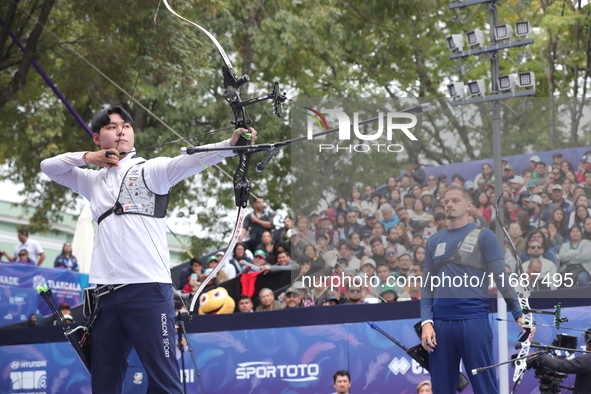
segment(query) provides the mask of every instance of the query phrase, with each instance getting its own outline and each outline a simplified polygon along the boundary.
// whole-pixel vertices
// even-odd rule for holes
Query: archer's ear
[[[98,133],[94,133],[93,136],[93,142],[100,147],[100,134]]]

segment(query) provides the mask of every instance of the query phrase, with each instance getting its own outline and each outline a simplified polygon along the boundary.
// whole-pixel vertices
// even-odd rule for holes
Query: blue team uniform
[[[488,296],[489,273],[493,273],[499,289],[507,300],[515,297],[515,292],[508,285],[501,249],[493,232],[483,228],[479,239],[464,238],[477,226],[471,222],[462,228],[450,230],[445,228],[428,238],[424,268],[423,285],[421,292],[421,321],[433,320],[437,345],[433,352],[429,354],[430,372],[434,390],[438,394],[456,392],[459,377],[458,370],[461,358],[467,371],[480,367],[494,364],[492,357],[492,330],[488,320],[489,307]],[[490,369],[477,375],[468,374],[475,394],[499,393],[495,369]],[[471,279],[473,286],[462,280],[462,286],[451,286],[446,282],[445,287],[435,287],[432,292],[429,286],[432,276],[443,277],[459,277]],[[461,249],[465,251],[461,263],[449,262],[442,264],[445,260],[450,258],[464,239]],[[518,303],[514,303],[511,313],[515,319],[522,315]],[[505,275],[504,289],[500,280],[501,275]],[[484,269],[475,268],[478,260]],[[478,287],[473,285],[479,281]]]

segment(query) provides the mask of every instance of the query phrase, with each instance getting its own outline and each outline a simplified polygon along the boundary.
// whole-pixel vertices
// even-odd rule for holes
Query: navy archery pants
[[[125,377],[128,356],[133,345],[147,373],[148,393],[165,393],[182,394],[183,390],[180,380],[180,372],[175,351],[175,315],[173,299],[172,284],[146,283],[144,284],[131,284],[111,292],[100,297],[99,305],[100,311],[91,330],[92,341],[91,368],[92,391],[96,394],[121,394],[124,375]]]
[[[453,394],[457,391],[459,376],[459,364],[461,359],[465,367],[463,372],[469,379],[474,393],[483,394],[498,394],[499,391],[495,368],[487,370],[476,375],[472,375],[471,370],[476,368],[493,365],[493,336],[491,327],[487,318],[474,318],[476,319],[452,320],[435,320],[434,325],[437,345],[434,351],[429,354],[430,372],[434,394]]]

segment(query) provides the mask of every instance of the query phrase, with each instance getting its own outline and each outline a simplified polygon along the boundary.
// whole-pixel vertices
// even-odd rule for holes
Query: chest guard
[[[482,255],[480,248],[480,238],[484,228],[481,226],[477,226],[468,233],[460,243],[457,248],[453,253],[451,257],[441,262],[436,271],[439,272],[441,268],[449,262],[459,265],[465,266],[482,271],[487,271],[488,269],[487,263]]]
[[[142,167],[146,161],[142,161],[129,168],[124,177],[121,184],[118,198],[114,206],[100,216],[98,220],[98,224],[112,213],[117,215],[130,214],[134,214],[158,218],[165,218],[170,197],[170,192],[164,195],[160,195],[153,192],[148,188],[145,182],[143,169]]]

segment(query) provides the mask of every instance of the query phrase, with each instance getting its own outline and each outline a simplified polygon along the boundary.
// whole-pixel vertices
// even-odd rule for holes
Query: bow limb
[[[167,0],[163,0],[166,7],[172,14],[181,19],[200,29],[203,33],[207,35],[214,44],[221,56],[225,65],[231,70],[233,70],[231,63],[226,53],[219,42],[217,40],[211,33],[196,23],[182,16],[173,10],[169,4]]]
[[[527,356],[530,352],[530,335],[535,324],[535,320],[529,304],[529,299],[531,295],[531,288],[528,280],[525,286],[521,286],[521,280],[515,289],[520,307],[523,312],[522,319],[522,327],[526,332],[518,339],[522,346],[518,354],[514,363],[515,370],[513,377],[514,386],[512,392],[513,394],[521,382],[527,368]],[[499,208],[503,195],[500,195],[495,208],[497,221],[503,232],[512,250],[517,262],[517,267],[521,277],[525,272],[522,262],[518,255],[516,248],[503,223],[500,213]]]
[[[232,238],[226,251],[222,259],[202,283],[195,293],[191,302],[189,310],[192,315],[196,306],[198,299],[199,301],[199,296],[205,287],[211,280],[215,278],[217,274],[221,269],[233,255],[233,251],[236,244],[240,236],[245,215],[244,211],[240,206],[238,209],[238,214],[234,229]]]

